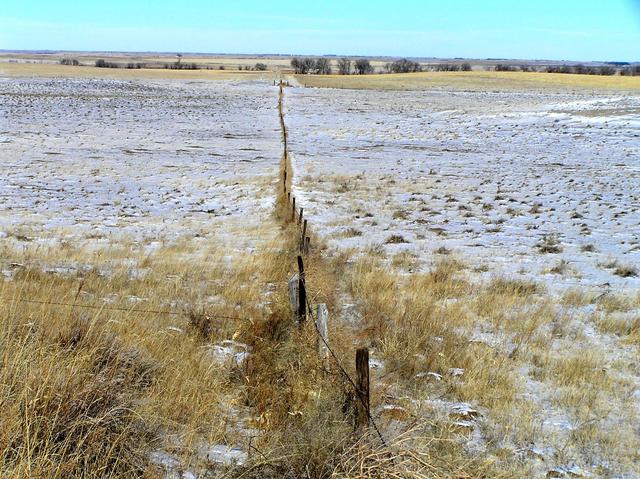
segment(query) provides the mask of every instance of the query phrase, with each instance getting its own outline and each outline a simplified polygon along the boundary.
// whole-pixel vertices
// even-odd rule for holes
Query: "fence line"
[[[296,199],[287,187],[287,180],[291,181],[293,175],[289,170],[288,133],[284,117],[284,84],[281,80],[279,87],[278,109],[283,140],[282,167],[282,194],[291,209],[291,214],[285,213],[284,220],[297,226],[300,234],[299,248],[301,253],[297,256],[298,273],[289,282],[289,295],[292,308],[296,315],[299,324],[303,324],[308,316],[313,319],[313,309],[308,299],[306,279],[304,269],[304,256],[309,255],[310,245],[308,219],[304,217],[304,208],[298,203],[299,211],[296,205]],[[370,379],[368,358],[369,353],[367,348],[359,348],[356,353],[356,364],[357,380],[353,379],[342,365],[338,357],[330,346],[327,337],[327,325],[325,317],[321,328],[318,324],[318,317],[314,321],[314,330],[320,342],[329,353],[341,374],[354,391],[357,403],[356,408],[355,426],[356,430],[361,431],[371,424],[374,428],[382,444],[386,446],[386,442],[372,416],[370,412]],[[326,314],[326,305],[320,305]]]

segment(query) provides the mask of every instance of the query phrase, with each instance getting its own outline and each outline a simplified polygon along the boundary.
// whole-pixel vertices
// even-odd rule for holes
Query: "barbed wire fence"
[[[380,430],[371,414],[370,403],[370,379],[369,356],[368,348],[360,348],[356,350],[355,366],[356,378],[351,377],[329,343],[328,311],[325,303],[317,304],[315,312],[309,299],[304,260],[309,257],[311,245],[310,236],[310,227],[308,221],[304,216],[304,209],[300,204],[296,205],[296,200],[292,190],[288,185],[293,177],[288,148],[288,133],[285,121],[284,108],[284,99],[285,83],[280,80],[279,89],[278,109],[283,143],[281,181],[282,185],[281,190],[287,206],[292,211],[290,215],[285,212],[284,221],[296,225],[299,233],[299,253],[296,258],[298,272],[289,279],[289,298],[298,323],[302,325],[309,319],[313,322],[315,334],[318,338],[318,354],[331,358],[347,385],[352,388],[356,399],[355,408],[354,428],[358,431],[363,432],[369,427],[373,427],[382,444],[386,446],[386,442]]]

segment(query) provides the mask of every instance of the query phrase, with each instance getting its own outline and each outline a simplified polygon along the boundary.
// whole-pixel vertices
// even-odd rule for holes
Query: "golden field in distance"
[[[538,89],[587,90],[599,90],[636,91],[640,90],[640,77],[585,75],[532,72],[503,72],[472,71],[468,72],[430,72],[394,74],[352,75],[296,75],[297,81],[307,87],[362,89],[397,90],[459,89],[472,91]]]

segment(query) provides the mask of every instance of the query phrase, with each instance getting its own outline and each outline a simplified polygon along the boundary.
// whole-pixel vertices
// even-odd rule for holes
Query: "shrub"
[[[263,63],[256,63],[254,67],[254,70],[257,71],[266,71],[267,69],[267,65]]]
[[[625,278],[638,276],[638,272],[637,268],[631,265],[618,265],[614,271],[614,274]]]
[[[435,66],[435,71],[441,72],[442,71],[460,71],[461,67],[457,64],[453,64],[443,63],[444,64],[439,64]]]
[[[497,72],[513,72],[517,71],[516,67],[512,65],[502,64],[497,64],[493,69]]]
[[[165,63],[164,66],[165,69],[180,70],[198,70],[200,69],[197,63],[183,63],[179,61],[172,63]]]
[[[625,76],[640,76],[640,65],[634,65],[636,66],[631,66],[624,68],[620,70],[620,75]]]
[[[121,66],[120,64],[113,62],[108,62],[103,59],[99,59],[95,61],[95,66],[99,68],[120,68]]]
[[[471,71],[472,69],[471,65],[468,63],[462,63],[460,66],[461,71]]]
[[[538,250],[542,253],[547,253],[556,254],[562,252],[563,250],[561,243],[557,234],[547,234],[538,242],[537,246]]]

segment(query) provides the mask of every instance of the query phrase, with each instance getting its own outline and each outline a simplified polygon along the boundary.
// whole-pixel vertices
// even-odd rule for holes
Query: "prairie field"
[[[552,73],[521,72],[468,71],[470,72],[431,72],[370,75],[296,75],[296,80],[306,87],[388,90],[426,90],[439,89],[447,91],[454,90],[468,90],[481,92],[525,90],[530,92],[552,90],[583,92],[590,90],[598,92],[604,90],[634,92],[640,91],[640,77],[584,75]]]
[[[0,63],[0,352],[0,477],[185,479],[226,477],[411,478],[640,478],[640,80],[636,77],[481,72],[346,76],[287,75],[276,57],[267,62],[274,71],[108,69],[47,63]],[[371,391],[369,427],[353,429],[361,392],[353,382],[355,349],[368,348]],[[299,255],[305,262],[306,322],[297,322],[289,291]],[[321,302],[329,308],[328,352],[318,338],[313,311]],[[303,218],[308,222],[309,250],[299,247]],[[223,61],[255,63],[259,57]]]

